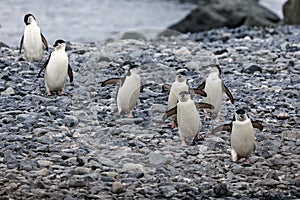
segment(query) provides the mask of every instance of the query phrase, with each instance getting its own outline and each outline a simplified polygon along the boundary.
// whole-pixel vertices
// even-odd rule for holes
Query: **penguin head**
[[[247,119],[248,117],[245,110],[243,109],[238,109],[235,114],[235,119],[239,121],[243,121]]]
[[[28,15],[27,13],[24,17],[24,23],[27,25],[31,24],[31,23],[36,21],[35,17],[31,14],[29,13]]]
[[[123,68],[128,71],[127,75],[128,75],[132,74],[130,72],[138,73],[139,71],[140,66],[137,64],[133,63],[129,61],[127,61],[123,63]]]
[[[209,64],[209,69],[210,73],[217,73],[219,77],[220,75],[221,77],[222,72],[220,66],[217,64],[211,64],[210,66]]]
[[[179,93],[179,100],[180,102],[184,102],[190,99],[191,97],[189,92],[187,91],[183,91]]]
[[[53,46],[54,46],[56,50],[61,49],[65,50],[66,44],[64,40],[60,39],[56,40]]]
[[[182,82],[186,81],[186,74],[187,70],[185,69],[178,69],[176,72],[176,81],[181,82]]]

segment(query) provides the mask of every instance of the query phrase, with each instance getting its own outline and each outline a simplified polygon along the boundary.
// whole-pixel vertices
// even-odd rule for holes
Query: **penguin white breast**
[[[219,112],[220,111],[223,97],[223,91],[222,80],[217,76],[211,75],[210,74],[206,80],[204,91],[207,93],[207,97],[203,97],[203,102],[209,103],[213,105],[215,107],[214,111],[217,112]]]
[[[177,118],[178,122],[179,134],[182,136],[180,137],[191,138],[193,137],[200,131],[201,127],[201,123],[199,114],[197,109],[193,100],[189,99],[191,100],[189,100],[185,102],[178,102],[177,107]]]
[[[124,111],[131,111],[134,107],[136,104],[139,97],[141,84],[141,80],[139,75],[134,73],[131,73],[131,75],[126,77],[123,84],[118,90],[117,100],[117,104],[119,112]]]
[[[31,23],[33,24],[30,24],[25,27],[24,33],[23,48],[24,46],[25,57],[28,59],[33,59],[37,61],[40,61],[42,58],[42,41],[40,31],[40,29],[36,23]]]
[[[170,91],[170,93],[168,99],[168,110],[169,110],[175,107],[178,101],[179,97],[179,93],[183,91],[188,91],[188,84],[187,86],[186,82],[181,82],[175,81],[172,85]]]
[[[250,119],[246,119],[245,121],[237,121],[233,122],[231,137],[231,148],[235,150],[237,154],[241,157],[249,157],[252,152],[254,148],[255,141],[254,132]]]
[[[65,84],[68,67],[68,57],[66,52],[64,51],[56,51],[52,52],[50,59],[46,68],[45,77],[46,84],[47,84],[51,91],[52,90],[59,90],[63,88]]]

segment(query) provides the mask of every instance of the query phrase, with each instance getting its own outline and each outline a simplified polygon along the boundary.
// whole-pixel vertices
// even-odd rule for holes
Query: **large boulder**
[[[287,24],[299,25],[300,23],[300,0],[288,0],[284,5],[283,7],[284,23]]]
[[[280,18],[275,14],[263,7],[255,0],[204,0],[206,1],[201,1],[197,8],[195,9],[181,21],[169,27],[169,29],[175,30],[183,33],[192,32],[197,32],[202,31],[209,30],[213,28],[225,27],[234,28],[243,25],[258,26],[271,25],[275,25],[280,22]]]

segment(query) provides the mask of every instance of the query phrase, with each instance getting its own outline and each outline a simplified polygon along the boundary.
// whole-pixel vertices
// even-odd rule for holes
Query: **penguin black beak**
[[[245,116],[243,115],[239,115],[239,116],[241,120],[245,120]]]

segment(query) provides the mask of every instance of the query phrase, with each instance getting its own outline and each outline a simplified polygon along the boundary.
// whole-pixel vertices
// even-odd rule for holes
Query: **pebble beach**
[[[190,35],[148,38],[142,33],[130,33],[110,38],[102,42],[88,43],[67,42],[67,50],[75,81],[71,84],[67,79],[64,96],[55,95],[48,97],[43,78],[36,78],[43,63],[24,61],[24,55],[18,53],[18,48],[5,45],[5,40],[0,45],[0,163],[0,199],[205,199],[300,199],[300,158],[299,97],[300,83],[299,79],[300,67],[300,26],[280,26],[276,28],[260,28],[243,26],[235,29],[221,28]],[[225,95],[222,107],[221,121],[204,121],[204,112],[199,110],[203,126],[201,132],[204,140],[194,145],[190,140],[186,148],[181,147],[177,128],[170,129],[170,120],[163,121],[162,117],[167,109],[168,92],[162,92],[161,85],[174,82],[176,68],[181,67],[189,68],[188,75],[190,87],[197,87],[204,81],[207,74],[205,66],[217,59],[220,64],[223,82],[230,90],[235,100],[233,106]],[[258,121],[264,126],[263,132],[256,130],[256,148],[251,157],[249,164],[244,164],[242,160],[235,163],[231,161],[229,137],[231,133],[221,132],[211,135],[211,130],[218,125],[230,122],[236,109],[242,107],[248,109],[250,119]],[[127,118],[118,114],[115,100],[117,86],[101,87],[101,83],[109,78],[122,77],[125,72],[121,65],[127,60],[141,65],[140,74],[144,87],[133,113],[135,118]],[[195,96],[195,102],[201,102],[201,97]],[[44,61],[53,48],[49,52],[45,52]]]

